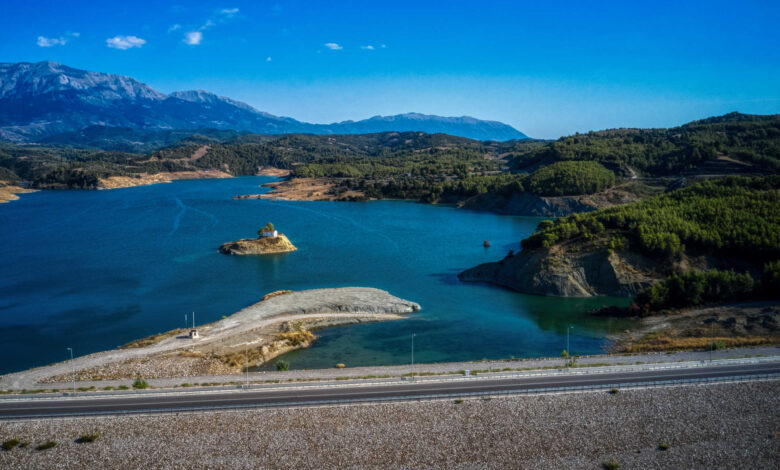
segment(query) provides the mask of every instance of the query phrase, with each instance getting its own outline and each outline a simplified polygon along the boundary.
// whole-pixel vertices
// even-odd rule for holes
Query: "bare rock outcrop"
[[[570,297],[585,297],[601,295],[627,297],[633,296],[641,290],[660,279],[653,261],[640,255],[625,253],[610,253],[604,250],[574,253],[562,251],[540,249],[523,251],[515,255],[510,255],[497,262],[486,263],[467,270],[457,275],[461,281],[479,281],[491,283],[529,294]]]

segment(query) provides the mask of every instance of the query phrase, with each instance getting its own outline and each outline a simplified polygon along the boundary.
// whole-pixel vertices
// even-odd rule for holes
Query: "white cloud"
[[[266,62],[271,62],[271,60],[272,60],[270,56],[268,58],[267,56]]]
[[[376,48],[372,45],[365,45],[360,47],[362,48],[360,49],[367,50],[373,50]]]
[[[220,10],[220,14],[228,18],[232,18],[234,16],[239,12],[239,8],[230,8],[228,9],[224,9]]]
[[[194,31],[186,33],[183,40],[185,44],[192,45],[197,45],[201,44],[202,38],[202,32],[198,31]]]
[[[329,49],[332,50],[341,50],[344,48],[343,47],[336,43],[325,43],[324,46]]]
[[[386,49],[386,45],[384,44],[383,43],[380,47],[384,49],[385,47]]]
[[[215,26],[216,22],[215,24],[211,19],[208,19],[199,29],[202,31],[207,29],[213,26]]]
[[[174,24],[168,28],[168,33],[173,32],[178,30],[181,29],[181,25],[179,24]]]
[[[67,44],[71,38],[78,38],[81,34],[77,32],[71,32],[73,33],[68,33],[64,36],[61,36],[57,38],[50,38],[43,36],[38,36],[36,42],[39,47],[63,46]]]
[[[146,40],[131,35],[129,36],[123,36],[119,35],[112,38],[108,38],[106,41],[106,45],[110,48],[124,50],[132,48],[139,48],[143,46],[146,42]]]
[[[56,38],[48,38],[40,35],[37,39],[37,45],[40,47],[49,47],[61,45],[66,45],[67,41],[64,37]]]

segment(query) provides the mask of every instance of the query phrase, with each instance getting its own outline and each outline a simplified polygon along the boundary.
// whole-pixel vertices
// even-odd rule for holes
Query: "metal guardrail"
[[[727,365],[754,364],[780,362],[780,356],[743,358],[657,363],[592,366],[585,364],[571,367],[525,370],[486,372],[472,372],[473,375],[466,376],[452,373],[442,373],[442,375],[417,375],[413,377],[392,377],[388,378],[343,380],[327,379],[298,382],[263,384],[250,384],[249,390],[282,390],[294,388],[316,388],[320,389],[400,384],[412,381],[429,383],[468,380],[503,379],[568,375],[582,375],[627,372],[633,372],[686,369]],[[100,390],[88,391],[80,391],[75,395],[71,392],[31,394],[0,396],[0,401],[11,400],[56,400],[64,397],[79,398],[87,398],[134,395],[159,396],[170,394],[203,394],[220,393],[240,389],[247,390],[246,386],[242,383],[238,384],[212,386],[208,387],[177,388],[117,391],[113,390],[109,393]]]
[[[0,417],[0,421],[20,419],[53,418],[75,416],[116,415],[136,415],[166,413],[192,413],[206,411],[282,408],[297,407],[315,407],[345,405],[364,403],[384,403],[468,398],[485,398],[530,395],[553,394],[572,392],[602,391],[669,387],[674,386],[719,383],[769,381],[780,380],[780,373],[771,373],[688,379],[677,379],[590,385],[547,387],[517,390],[428,394],[422,395],[402,395],[390,397],[322,400],[309,400],[293,402],[189,407],[174,407],[161,409],[119,410],[108,413],[94,412],[65,413],[59,414],[14,416]]]

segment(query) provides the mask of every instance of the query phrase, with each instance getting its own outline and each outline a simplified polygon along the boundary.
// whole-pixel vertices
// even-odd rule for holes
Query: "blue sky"
[[[415,111],[443,115],[464,115],[503,121],[532,136],[546,138],[611,127],[665,127],[732,111],[763,114],[780,113],[780,1],[734,1],[606,2],[506,1],[340,1],[336,2],[274,1],[165,2],[161,1],[112,2],[3,0],[0,18],[0,62],[53,60],[73,67],[132,76],[163,92],[200,88],[247,102],[263,111],[311,122],[328,122]]]

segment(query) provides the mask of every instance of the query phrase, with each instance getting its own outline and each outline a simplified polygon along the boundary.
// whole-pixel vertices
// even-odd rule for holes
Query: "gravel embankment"
[[[250,373],[249,378],[252,383],[295,381],[326,380],[373,377],[399,377],[411,372],[410,364],[399,366],[374,366],[321,369],[312,369],[292,370],[284,372],[271,371]],[[477,371],[490,369],[494,371],[506,369],[514,370],[559,367],[563,364],[562,358],[529,358],[510,360],[491,360],[462,362],[415,364],[415,372],[426,374],[450,374],[465,370]],[[580,365],[626,365],[691,361],[705,361],[710,359],[710,351],[683,351],[671,353],[611,354],[586,356],[580,357],[577,362]],[[218,383],[243,382],[245,374],[201,375],[182,374],[180,378],[152,378],[147,382],[154,387],[170,387],[184,383]],[[714,351],[711,356],[713,360],[735,358],[780,355],[780,348],[772,346],[751,348],[743,348]],[[101,388],[107,386],[131,385],[132,380],[79,381],[77,386]],[[34,384],[27,388],[66,389],[70,386],[70,382]],[[138,375],[147,378],[155,376],[150,373]],[[0,387],[4,381],[0,379]]]
[[[0,440],[16,438],[31,445],[0,453],[0,467],[9,469],[50,468],[340,468],[600,468],[603,462],[613,459],[623,468],[775,468],[780,458],[780,381],[701,385],[621,391],[615,395],[600,392],[479,399],[455,400],[293,409],[227,411],[186,414],[56,419],[0,423]],[[93,443],[76,443],[78,436],[95,433],[100,437]],[[54,448],[36,451],[35,446],[50,440],[58,442]],[[660,450],[659,445],[668,444],[668,450]]]

